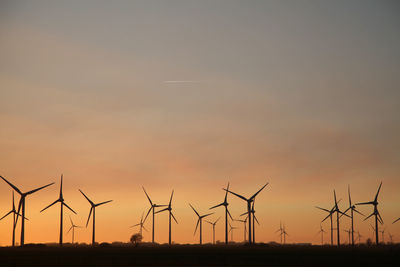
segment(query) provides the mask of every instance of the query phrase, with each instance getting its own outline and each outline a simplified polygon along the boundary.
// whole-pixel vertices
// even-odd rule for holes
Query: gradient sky
[[[0,1],[0,174],[25,191],[55,181],[56,185],[27,198],[26,242],[58,242],[59,209],[54,207],[43,213],[38,212],[57,198],[60,175],[64,174],[64,195],[67,203],[79,213],[72,217],[77,224],[85,225],[90,206],[78,191],[78,187],[96,202],[114,199],[112,203],[98,208],[96,215],[96,238],[98,242],[125,241],[136,231],[127,227],[139,221],[141,214],[150,207],[141,188],[142,184],[156,203],[167,203],[171,190],[175,189],[174,210],[180,225],[173,225],[173,239],[180,243],[195,243],[199,238],[192,236],[197,219],[189,206],[189,202],[202,213],[223,200],[223,188],[229,180],[233,191],[249,196],[266,182],[271,183],[257,198],[256,214],[261,224],[256,230],[256,241],[279,241],[277,231],[280,219],[286,223],[288,242],[319,242],[319,222],[326,215],[314,208],[316,204],[328,208],[333,204],[333,188],[337,191],[343,209],[347,207],[347,184],[351,185],[354,202],[372,200],[379,184],[383,180],[380,209],[388,231],[400,241],[400,223],[392,225],[392,221],[400,216],[400,48],[400,5],[398,1],[211,1],[177,0],[161,1]],[[11,191],[8,185],[0,181],[0,213],[6,213],[11,207]],[[167,242],[167,213],[157,217],[156,242]],[[11,243],[11,218],[0,221],[0,246]],[[243,201],[230,197],[232,215],[236,217],[246,210]],[[357,217],[356,228],[365,237],[373,237],[368,223]],[[76,241],[90,242],[91,228],[76,230]],[[211,226],[205,224],[203,239],[211,242]],[[223,223],[217,225],[217,239],[223,240]],[[241,227],[235,234],[235,240],[242,241],[243,233]],[[369,215],[372,207],[361,207],[360,211]],[[224,215],[221,208],[211,219]],[[349,222],[344,218],[342,226],[348,229]],[[151,240],[151,234],[145,233],[145,241]],[[347,242],[347,235],[342,231],[342,240]],[[69,224],[66,210],[65,231]],[[145,226],[151,228],[151,219]]]

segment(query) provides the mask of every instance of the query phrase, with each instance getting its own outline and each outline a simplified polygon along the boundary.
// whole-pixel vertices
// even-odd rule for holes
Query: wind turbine
[[[235,242],[233,240],[233,230],[238,228],[233,226],[229,223],[229,231],[231,234],[231,242]]]
[[[326,233],[326,231],[322,228],[322,224],[320,224],[320,229],[318,233],[317,232],[317,236],[319,234],[321,234],[321,245],[323,245],[323,241],[324,233]]]
[[[384,244],[385,243],[384,238],[384,236],[386,228],[384,228],[384,229],[379,231],[382,235],[382,243]]]
[[[215,227],[217,222],[219,221],[220,217],[216,220],[217,221],[211,222],[206,220],[206,222],[212,225],[213,231],[213,244],[215,244]]]
[[[378,210],[378,199],[379,193],[382,185],[382,181],[379,186],[378,190],[373,201],[368,202],[356,203],[356,205],[373,205],[374,207],[374,211],[369,216],[364,219],[364,221],[371,217],[371,216],[375,216],[375,231],[376,245],[380,244],[379,243],[379,233],[378,222],[382,224],[383,224],[383,220]]]
[[[282,222],[280,220],[280,226],[278,230],[277,229],[275,233],[276,233],[280,232],[279,236],[280,234],[280,241],[281,245],[283,240],[282,239],[283,230],[282,226]]]
[[[224,201],[221,203],[210,208],[211,209],[213,209],[217,207],[224,206],[225,208],[225,243],[228,244],[228,214],[232,221],[233,219],[228,209],[229,202],[228,204],[227,199],[228,191],[226,191]],[[229,191],[229,184],[228,182],[227,188]]]
[[[146,191],[142,185],[142,187],[144,192],[146,196],[149,201],[151,206],[146,215],[144,221],[145,222],[151,210],[152,212],[152,243],[154,243],[155,225],[155,208],[160,207],[164,207],[168,205],[158,205],[152,202]]]
[[[174,193],[174,191],[172,191],[169,203],[167,208],[160,210],[154,213],[159,213],[164,211],[168,211],[169,213],[169,245],[171,245],[171,216],[177,224],[178,224],[178,223],[175,217],[172,212],[172,207],[171,207],[173,195]]]
[[[12,241],[12,247],[16,246],[15,245],[15,236],[16,220],[16,216],[20,216],[22,215],[18,214],[15,208],[14,195],[14,191],[12,191],[12,209],[6,214],[2,217],[0,219],[1,220],[8,216],[8,215],[13,214],[13,224]]]
[[[19,194],[20,194],[20,201],[19,201],[17,214],[20,214],[21,207],[22,209],[22,215],[21,213],[22,218],[25,218],[25,205],[26,197],[38,191],[54,184],[54,182],[46,185],[27,192],[23,192],[3,177],[0,174],[0,178],[1,178],[8,184]],[[25,219],[22,219],[21,224],[20,247],[24,245],[25,229]],[[15,227],[19,219],[17,218],[20,216],[17,216],[15,222]]]
[[[348,186],[348,190],[349,204],[349,208],[346,208],[348,209],[344,211],[344,214],[346,214],[346,212],[350,210],[351,226],[351,243],[354,247],[354,213],[352,212],[355,212],[363,216],[365,216],[357,210],[355,205],[352,204],[350,192],[350,186]],[[350,242],[349,243],[350,245]]]
[[[283,227],[282,232],[284,240],[284,244],[286,244],[286,236],[290,235],[286,232],[285,224],[283,224]]]
[[[61,180],[60,187],[59,198],[55,201],[40,211],[41,212],[42,212],[58,202],[60,203],[60,232],[59,241],[59,245],[62,246],[63,240],[63,206],[67,207],[70,210],[75,214],[77,213],[65,203],[64,200],[62,191],[63,181],[63,175],[61,175]]]
[[[399,218],[395,220],[392,224],[393,224],[400,220],[400,218]]]
[[[360,240],[361,242],[361,237],[364,237],[359,233],[361,232],[357,231],[357,235],[358,243],[361,244],[361,243]]]
[[[68,231],[67,234],[72,230],[72,244],[74,244],[74,236],[75,228],[83,228],[80,226],[78,226],[74,224],[71,218],[70,216],[70,218],[71,226]]]
[[[339,221],[340,217],[339,214],[341,214],[345,216],[351,218],[348,215],[340,211],[339,207],[338,206],[338,202],[337,202],[335,190],[334,191],[334,200],[335,204],[334,208],[334,212],[336,212],[337,218],[337,244],[339,248],[340,246],[340,227]]]
[[[327,210],[327,209],[316,206],[315,207],[326,212],[328,212],[328,214],[321,222],[321,223],[325,221],[326,219],[330,218],[330,228],[331,236],[330,234],[331,241],[331,245],[333,245],[333,217],[332,217],[335,211],[335,205],[334,205],[331,210]],[[342,200],[340,199],[339,199],[338,203]]]
[[[82,194],[87,200],[91,206],[88,218],[86,225],[87,228],[90,218],[90,217],[93,211],[93,216],[92,223],[93,221],[92,232],[92,246],[96,245],[95,244],[95,208],[101,205],[111,202],[113,200],[110,200],[99,203],[96,204],[89,199],[83,192],[83,191],[79,189],[79,190]]]
[[[251,210],[252,218],[253,229],[252,230],[253,243],[255,243],[255,224],[256,222],[259,226],[260,224],[256,216],[255,215],[255,211],[254,207],[255,203],[255,198],[252,204]],[[240,215],[240,216],[248,215],[249,214],[246,212]],[[248,217],[248,216],[246,218],[247,221]]]
[[[244,242],[246,242],[246,237],[247,229],[246,227],[248,216],[244,219],[246,220],[236,219],[234,219],[234,221],[238,221],[243,223],[244,225]],[[254,227],[253,228],[254,230]]]
[[[140,227],[139,233],[140,233],[141,236],[142,234],[142,229],[145,229],[147,232],[147,230],[144,226],[144,222],[143,218],[144,214],[143,212],[141,218],[140,222],[134,225],[130,226],[130,228],[138,226]]]
[[[388,235],[389,233],[390,243],[393,244],[393,236],[389,231]]]
[[[251,205],[253,202],[255,198],[269,183],[267,183],[253,195],[249,198],[246,198],[243,196],[233,192],[227,189],[223,189],[230,193],[247,202],[248,220],[248,234],[249,238],[248,239],[250,245],[252,242],[252,226],[251,228],[252,222],[252,209]]]
[[[350,246],[351,242],[351,236],[352,230],[351,229],[349,230],[342,230],[347,233],[348,233],[348,243]]]
[[[200,233],[200,237],[199,241],[200,245],[202,244],[202,219],[208,216],[213,214],[214,213],[209,213],[204,215],[200,215],[194,208],[189,202],[189,204],[190,206],[198,217],[197,224],[196,222],[196,227],[194,233],[195,234],[200,223],[200,230],[199,235]]]

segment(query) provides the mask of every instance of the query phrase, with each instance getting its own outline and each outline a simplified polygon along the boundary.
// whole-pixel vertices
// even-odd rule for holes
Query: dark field
[[[98,247],[94,248],[88,247],[66,247],[62,248],[41,246],[20,248],[0,248],[0,266],[400,266],[400,246],[394,246],[345,248],[337,248],[313,246],[277,246],[257,245],[252,247],[244,246],[190,246],[178,245],[170,247],[163,246],[151,247]]]

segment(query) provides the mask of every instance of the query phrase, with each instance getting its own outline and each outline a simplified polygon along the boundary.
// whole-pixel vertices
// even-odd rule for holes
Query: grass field
[[[0,266],[400,266],[400,246],[362,247],[351,248],[346,246],[341,248],[313,246],[270,246],[266,245],[246,246],[198,246],[192,245],[156,246],[152,247],[148,246],[130,247],[117,246],[89,247],[70,247],[66,246],[62,248],[51,246],[29,246],[22,248],[14,248],[6,247],[0,248]]]

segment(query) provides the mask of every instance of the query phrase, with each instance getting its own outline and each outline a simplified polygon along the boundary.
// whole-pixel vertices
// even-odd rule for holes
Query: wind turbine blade
[[[75,214],[77,214],[75,211],[64,202],[61,203],[65,206],[71,211]]]
[[[72,220],[71,216],[69,216],[71,224],[72,225],[74,225]]]
[[[73,228],[73,226],[71,226],[67,232],[67,235]]]
[[[230,213],[228,209],[227,208],[227,212],[228,214],[231,219],[232,221],[233,219],[233,218]]]
[[[370,201],[372,202],[367,202],[357,203],[354,205],[367,205],[374,204],[374,202]]]
[[[353,211],[365,217],[365,215],[358,211],[359,210],[353,209]]]
[[[253,200],[266,186],[270,183],[267,182],[264,186],[253,195],[250,199],[251,200]]]
[[[369,218],[375,214],[373,213],[369,215],[369,216],[364,219],[364,221],[368,219]]]
[[[213,223],[215,224],[219,221],[221,217],[220,217]]]
[[[155,204],[155,205],[152,206],[156,207],[167,207],[169,205],[160,205]]]
[[[331,213],[325,217],[321,222],[322,223],[323,222],[331,216]]]
[[[170,196],[169,206],[171,206],[173,196],[174,192],[174,190],[172,190],[171,197]]]
[[[190,207],[191,207],[198,217],[200,217],[199,213],[195,210],[191,204],[189,202]]]
[[[248,215],[248,212],[245,212],[245,213],[238,215],[241,216]]]
[[[145,222],[149,214],[153,208],[153,206],[151,206],[146,215],[144,221],[143,219],[143,224]]]
[[[393,224],[399,221],[400,219],[399,217],[398,219],[397,219],[394,221],[393,221],[392,225]]]
[[[22,205],[22,201],[24,197],[21,197],[18,205],[18,209],[17,214],[20,214],[20,210]],[[18,215],[15,222],[15,226],[17,224],[19,216]]]
[[[98,206],[112,202],[114,200],[107,200],[109,201],[105,201],[97,204],[94,206]]]
[[[279,232],[280,231],[282,230],[280,229],[278,229],[278,231],[277,229],[275,233]]]
[[[143,190],[151,205],[153,205],[153,204],[145,189],[142,185]]]
[[[14,194],[14,190],[12,190],[12,210],[15,210],[15,205]]]
[[[228,202],[227,201],[227,199],[228,191],[227,192],[226,190],[225,198],[224,199],[224,203]],[[227,185],[227,190],[228,190],[229,190],[229,181]]]
[[[346,209],[343,213],[346,214],[348,210],[349,211],[351,209],[351,205],[350,207]]]
[[[377,212],[378,216],[379,220],[380,218],[380,223],[383,224],[384,224],[383,220],[379,212]]]
[[[219,207],[219,206],[223,206],[224,204],[225,203],[221,203],[219,204],[214,206],[208,209],[213,209]]]
[[[175,217],[171,211],[171,215],[175,222],[178,224],[178,222],[176,218]]]
[[[226,189],[223,189],[230,193],[246,201],[248,201],[246,198],[238,194],[233,192]]]
[[[1,220],[6,217],[10,214],[14,212],[12,211],[10,211],[2,217],[0,219]]]
[[[1,178],[8,184],[17,192],[20,194],[22,194],[22,192],[15,186],[7,180],[2,176],[0,174],[0,178]]]
[[[165,211],[169,210],[167,209],[169,208],[166,208],[155,212],[155,214]]]
[[[138,226],[140,226],[140,223],[133,225],[128,228],[130,228]]]
[[[89,203],[93,206],[94,204],[83,192],[83,191],[79,189],[79,190],[84,197],[86,198]]]
[[[344,213],[338,210],[338,212],[342,215],[340,216],[345,216],[349,218],[351,218],[351,217]]]
[[[332,211],[327,210],[327,209],[316,206],[315,207],[315,208],[325,211],[329,213]]]
[[[38,191],[54,184],[54,182],[49,184],[48,184],[44,186],[38,188],[30,191],[24,194],[28,195],[31,194],[32,194]]]
[[[204,218],[213,214],[215,213],[213,212],[214,213],[209,213],[205,215],[201,216],[201,218]]]
[[[212,225],[213,225],[213,223],[207,220],[204,221],[208,223]]]
[[[147,233],[148,231],[143,224],[142,227]]]
[[[60,193],[59,194],[61,200],[63,195],[62,194],[63,179],[63,174],[61,174],[61,178],[60,189]]]
[[[93,208],[93,205],[90,210],[86,225],[87,228],[92,212]]]
[[[349,203],[350,208],[352,205],[350,191],[350,185],[348,185],[348,189]]]
[[[256,221],[259,226],[260,224],[256,216],[254,215],[253,214],[255,221]]]
[[[60,201],[59,199],[55,201],[46,207],[41,210],[40,212],[42,212],[53,205]]]
[[[195,229],[194,234],[195,235],[200,221],[200,218],[198,218]]]
[[[378,196],[382,185],[382,181],[379,186],[378,190],[375,197],[374,201],[377,202]]]
[[[336,193],[334,189],[334,197],[335,207],[337,207],[337,206],[338,202],[337,204]]]

